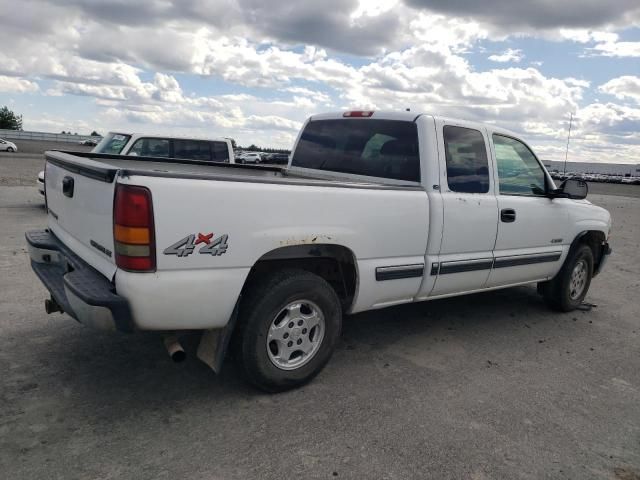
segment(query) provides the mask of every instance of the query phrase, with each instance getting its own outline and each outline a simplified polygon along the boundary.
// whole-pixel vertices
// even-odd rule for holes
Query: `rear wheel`
[[[297,387],[309,381],[319,373],[329,360],[340,337],[342,317],[340,301],[334,290],[324,279],[307,271],[290,269],[278,272],[253,282],[240,306],[238,327],[234,344],[236,358],[240,363],[247,379],[258,388],[272,392],[282,391]]]
[[[589,288],[593,273],[593,252],[589,246],[582,244],[570,252],[562,268],[555,278],[550,281],[539,284],[539,288],[546,302],[553,308],[557,310],[566,312],[571,311],[578,307],[584,300]]]

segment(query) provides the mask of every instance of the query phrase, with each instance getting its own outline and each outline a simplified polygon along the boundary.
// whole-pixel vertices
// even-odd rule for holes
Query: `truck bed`
[[[194,160],[173,159],[153,157],[138,157],[80,152],[58,151],[45,151],[45,157],[48,162],[61,166],[69,170],[98,179],[112,181],[115,176],[134,176],[138,175],[149,176],[258,183],[278,183],[304,185],[383,189],[423,189],[420,185],[409,182],[382,179],[378,181],[362,180],[355,178],[344,179],[344,175],[303,171],[273,166],[259,166],[239,164],[213,163]]]

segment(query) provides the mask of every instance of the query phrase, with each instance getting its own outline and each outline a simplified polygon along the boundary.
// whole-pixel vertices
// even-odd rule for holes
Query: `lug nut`
[[[283,336],[284,339],[286,339],[290,336],[289,335],[286,331]]]
[[[302,339],[298,339],[297,342],[298,346],[299,345],[302,343]]]
[[[304,321],[300,320],[298,322],[298,326],[302,326],[303,322]]]
[[[287,344],[288,347],[291,347],[293,344],[292,340],[291,342],[290,340]]]
[[[290,322],[288,325],[289,328],[293,328],[294,326],[294,322]]]
[[[302,329],[302,334],[306,334],[307,333],[307,329],[305,328]]]

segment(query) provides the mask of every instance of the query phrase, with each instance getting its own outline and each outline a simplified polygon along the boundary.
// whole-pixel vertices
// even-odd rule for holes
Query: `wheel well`
[[[600,231],[587,231],[582,233],[578,236],[574,242],[574,246],[579,244],[583,244],[589,246],[592,251],[594,259],[594,266],[598,265],[601,259],[603,249],[602,247],[606,240],[606,237],[604,233]]]
[[[300,245],[285,246],[271,251],[261,257],[253,266],[245,283],[243,290],[258,279],[275,271],[287,268],[296,268],[305,270],[320,276],[330,284],[337,294],[341,301],[343,309],[347,310],[351,305],[354,299],[357,283],[357,271],[355,257],[351,250],[343,246],[328,244],[306,244]]]

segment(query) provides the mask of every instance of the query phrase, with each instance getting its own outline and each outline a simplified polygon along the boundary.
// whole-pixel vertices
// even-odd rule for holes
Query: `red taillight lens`
[[[118,185],[116,189],[114,212],[114,223],[121,226],[138,227],[149,227],[153,222],[151,207],[151,194],[147,188],[138,186]]]
[[[156,267],[154,224],[151,192],[146,187],[126,185],[117,185],[115,194],[114,207],[114,233],[116,265],[120,268],[131,271],[154,271]]]

